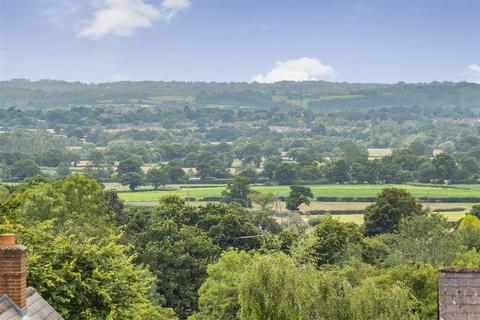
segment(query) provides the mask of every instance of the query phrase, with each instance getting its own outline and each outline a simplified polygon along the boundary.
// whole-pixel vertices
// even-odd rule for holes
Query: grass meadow
[[[338,197],[345,198],[368,197],[375,197],[383,188],[390,187],[397,187],[404,188],[416,197],[441,197],[445,198],[454,197],[475,197],[480,196],[480,185],[455,185],[447,186],[425,185],[315,185],[310,186],[315,197]],[[195,198],[196,201],[189,202],[194,206],[207,203],[199,201],[206,197],[219,197],[225,189],[225,185],[206,185],[193,187],[190,185],[175,186],[169,186],[170,190],[154,191],[124,192],[119,192],[119,197],[124,200],[127,206],[152,206],[157,204],[159,199],[163,196],[174,194],[178,195],[183,198]],[[353,222],[359,224],[363,223],[363,213],[341,214],[335,214],[336,211],[349,210],[363,211],[369,204],[368,202],[321,202],[313,201],[309,206],[300,206],[301,211],[305,213],[308,218],[308,212],[316,210],[323,210],[333,212],[333,216],[344,222]],[[423,207],[429,206],[431,210],[445,209],[456,210],[451,212],[441,212],[451,221],[456,221],[462,218],[465,214],[476,203],[435,203],[425,204],[424,202]],[[269,192],[283,196],[287,196],[290,190],[288,186],[253,186],[252,189],[261,192]],[[120,186],[116,185],[107,185],[107,189],[113,189],[122,190]],[[285,202],[280,202],[280,209],[285,210]]]
[[[480,201],[480,185],[456,185],[446,186],[424,185],[398,185],[391,184],[387,185],[315,185],[309,186],[315,197],[339,197],[344,198],[367,197],[375,197],[383,188],[392,187],[404,188],[415,197],[441,197],[445,198],[454,197],[479,197]],[[174,194],[178,195],[183,198],[188,197],[200,200],[206,197],[219,197],[225,189],[225,185],[219,186],[212,186],[194,187],[186,185],[184,186],[173,186],[170,190],[131,192],[123,192],[119,193],[120,198],[130,204],[145,202],[157,202],[162,196]],[[253,186],[252,189],[261,192],[269,192],[283,196],[287,196],[290,190],[288,186]]]

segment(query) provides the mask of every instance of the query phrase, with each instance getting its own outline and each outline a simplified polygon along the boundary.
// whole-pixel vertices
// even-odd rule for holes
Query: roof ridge
[[[4,295],[0,297],[0,303],[6,302],[6,303],[10,305],[10,306],[18,315],[22,317],[26,315],[27,308],[21,309],[8,295]],[[0,314],[1,313],[9,309],[9,308],[4,309],[6,310],[0,310]]]

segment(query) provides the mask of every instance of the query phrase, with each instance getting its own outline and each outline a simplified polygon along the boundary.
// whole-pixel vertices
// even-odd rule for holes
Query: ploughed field
[[[452,185],[448,186],[426,185],[409,185],[315,185],[309,186],[314,194],[314,198],[309,206],[302,206],[300,210],[307,214],[320,214],[328,212],[342,221],[348,222],[363,223],[363,216],[362,212],[370,203],[367,198],[374,198],[384,187],[398,187],[406,189],[414,196],[422,200],[424,207],[428,206],[431,210],[440,212],[453,222],[459,219],[470,209],[472,205],[480,201],[480,185]],[[127,206],[154,206],[162,196],[174,194],[189,200],[192,205],[200,204],[206,201],[217,201],[225,189],[225,185],[172,185],[156,191],[144,189],[136,192],[130,192],[117,184],[106,185],[107,189],[115,189],[119,191],[119,197],[124,200]],[[261,192],[270,192],[277,195],[281,198],[288,196],[290,186],[252,186],[252,189]],[[285,202],[279,201],[280,210],[285,210]]]

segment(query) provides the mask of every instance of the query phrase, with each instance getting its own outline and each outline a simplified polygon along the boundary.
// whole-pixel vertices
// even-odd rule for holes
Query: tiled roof
[[[27,315],[22,318],[22,317],[17,310],[15,304],[8,299],[0,300],[0,320],[22,320],[20,319],[29,320],[64,320],[33,288],[27,288]]]

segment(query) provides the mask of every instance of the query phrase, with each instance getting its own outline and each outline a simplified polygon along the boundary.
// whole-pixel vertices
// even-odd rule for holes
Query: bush
[[[326,217],[320,216],[313,216],[308,219],[308,224],[313,227],[314,227],[324,222],[325,218]]]

